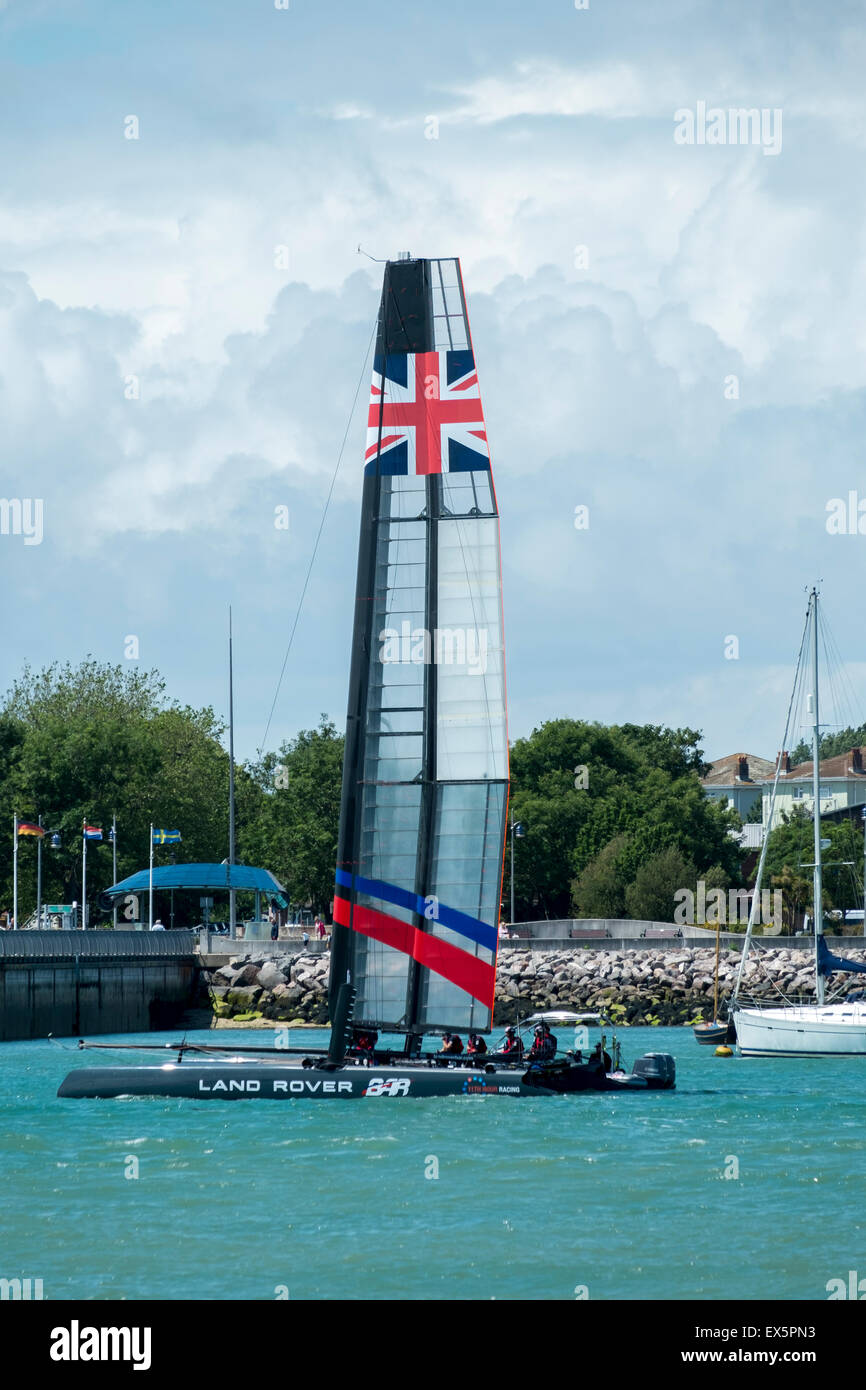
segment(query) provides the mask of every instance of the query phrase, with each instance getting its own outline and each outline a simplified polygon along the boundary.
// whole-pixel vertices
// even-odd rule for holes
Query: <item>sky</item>
[[[851,700],[836,722],[866,722],[866,658],[861,641],[866,512],[866,258],[864,204],[866,21],[860,4],[590,0],[358,3],[341,0],[193,0],[132,6],[85,0],[0,0],[0,497],[25,504],[19,535],[10,509],[1,539],[0,691],[31,667],[87,657],[158,669],[178,702],[227,712],[226,611],[233,606],[237,755],[249,758],[329,716],[344,726],[371,338],[384,259],[400,254],[461,257],[501,516],[510,736],[557,717],[699,728],[709,758],[740,751],[771,757],[780,742],[809,586],[820,581],[825,611],[847,664]],[[268,724],[292,625],[338,460],[340,465],[285,675]]]

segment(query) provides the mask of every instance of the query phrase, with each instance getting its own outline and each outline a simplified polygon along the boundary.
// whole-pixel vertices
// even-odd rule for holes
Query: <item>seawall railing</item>
[[[94,958],[162,958],[195,957],[198,936],[192,931],[179,930],[150,933],[131,931],[94,930],[62,931],[0,931],[0,960],[50,959],[83,957]]]

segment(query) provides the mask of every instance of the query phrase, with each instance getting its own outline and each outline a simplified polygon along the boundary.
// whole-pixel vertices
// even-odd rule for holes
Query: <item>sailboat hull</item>
[[[344,1067],[333,1070],[261,1062],[211,1063],[179,1063],[145,1067],[116,1066],[73,1070],[64,1080],[57,1093],[60,1098],[115,1098],[123,1096],[157,1096],[190,1099],[340,1099],[501,1095],[518,1098],[588,1091],[602,1091],[674,1089],[673,1059],[668,1066],[646,1066],[644,1074],[606,1073],[588,1064],[552,1068],[549,1073],[517,1069],[423,1066]]]
[[[866,1007],[861,1004],[839,1004],[825,1006],[811,1005],[770,1008],[738,1008],[735,1018],[738,1048],[743,1056],[866,1056]]]

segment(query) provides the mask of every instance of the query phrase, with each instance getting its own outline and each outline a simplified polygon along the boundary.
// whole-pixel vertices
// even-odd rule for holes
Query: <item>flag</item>
[[[46,834],[45,829],[36,824],[24,822],[18,822],[18,835],[31,835],[41,838]]]
[[[103,835],[102,829],[85,824],[83,828],[83,835],[85,840],[98,842],[102,841]]]
[[[156,845],[177,843],[181,842],[181,832],[178,830],[159,829],[153,828],[153,844]]]
[[[424,475],[490,469],[489,450],[473,354],[470,349],[376,356],[370,399],[365,473]]]

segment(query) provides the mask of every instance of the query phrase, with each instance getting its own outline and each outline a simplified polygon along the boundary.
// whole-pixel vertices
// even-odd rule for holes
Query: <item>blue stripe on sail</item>
[[[336,870],[336,882],[341,886],[355,890],[424,916],[427,905],[423,897],[385,882],[352,875],[340,869]],[[492,926],[448,906],[439,901],[436,922],[495,953],[497,944],[497,932]]]

